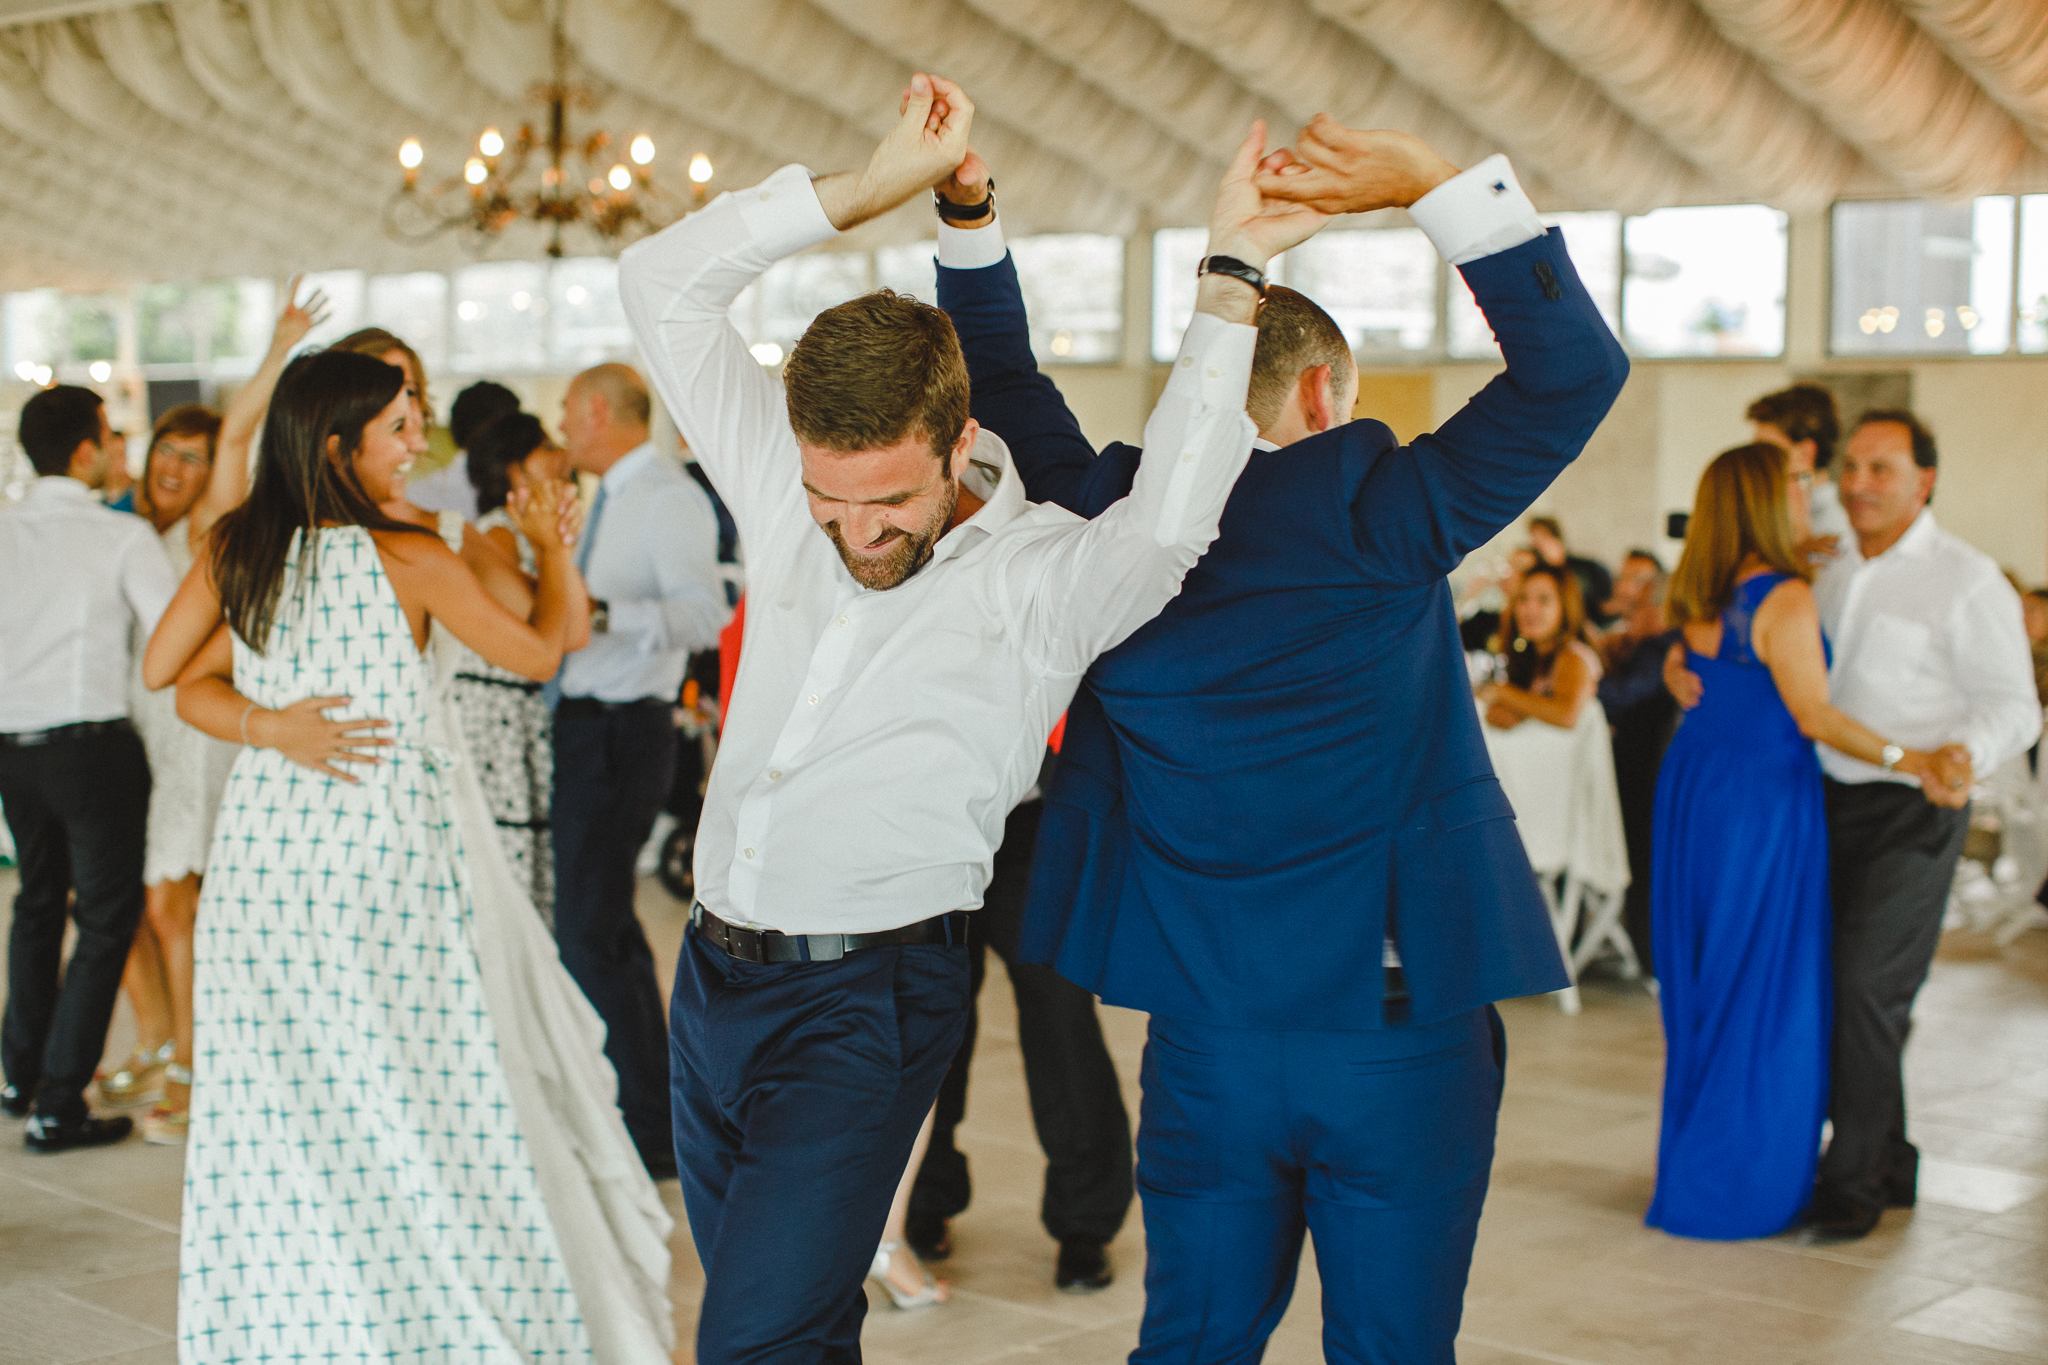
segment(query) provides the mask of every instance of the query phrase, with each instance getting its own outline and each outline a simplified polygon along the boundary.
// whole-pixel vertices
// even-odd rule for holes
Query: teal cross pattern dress
[[[262,654],[234,640],[234,685],[254,703],[278,708],[313,695],[350,695],[344,715],[384,717],[395,743],[357,785],[297,766],[272,749],[242,751],[217,820],[195,943],[195,1077],[181,1229],[180,1365],[214,1362],[656,1362],[673,1342],[666,1298],[668,1221],[617,1117],[599,1027],[562,969],[489,830],[430,656],[422,655],[367,530],[323,529],[309,575],[288,569],[272,639]]]

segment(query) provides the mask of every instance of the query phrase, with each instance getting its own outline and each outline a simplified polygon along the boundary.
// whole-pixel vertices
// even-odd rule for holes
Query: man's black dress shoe
[[[1882,1183],[1881,1189],[1886,1208],[1907,1209],[1914,1207],[1916,1202],[1919,1152],[1908,1143],[1905,1156],[1895,1157]]]
[[[102,1146],[122,1141],[132,1132],[133,1124],[129,1117],[100,1118],[91,1116],[67,1119],[45,1114],[37,1114],[29,1119],[24,1136],[25,1144],[30,1150],[41,1153],[53,1153],[72,1149]]]
[[[1114,1277],[1103,1243],[1085,1239],[1068,1239],[1061,1243],[1057,1262],[1055,1279],[1056,1287],[1062,1293],[1081,1294],[1097,1292],[1109,1286]]]
[[[1838,1187],[1823,1184],[1816,1187],[1814,1198],[1802,1220],[1803,1226],[1817,1238],[1829,1241],[1844,1241],[1860,1239],[1876,1228],[1883,1212],[1883,1204],[1849,1194]]]
[[[0,1110],[10,1117],[25,1118],[31,1112],[33,1098],[31,1094],[12,1084],[0,1086]]]
[[[947,1220],[942,1218],[922,1217],[913,1214],[906,1219],[905,1241],[920,1260],[928,1263],[947,1260],[953,1252]]]
[[[679,1169],[673,1153],[662,1153],[651,1156],[642,1153],[643,1163],[651,1179],[657,1182],[679,1179]]]

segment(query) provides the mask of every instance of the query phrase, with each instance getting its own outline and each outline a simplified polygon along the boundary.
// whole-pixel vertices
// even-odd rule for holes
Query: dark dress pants
[[[1040,1218],[1051,1237],[1108,1243],[1120,1231],[1133,1195],[1133,1156],[1129,1121],[1115,1068],[1106,1048],[1093,995],[1045,966],[1019,962],[1018,943],[1043,801],[1034,800],[1018,806],[1010,816],[969,947],[972,997],[977,1002],[986,971],[985,948],[992,948],[1005,964],[1016,1000],[1019,1039],[1034,1126],[1047,1161]],[[962,1043],[940,1088],[933,1133],[911,1195],[911,1219],[929,1224],[953,1217],[968,1208],[972,1190],[967,1158],[955,1147],[954,1132],[965,1115],[969,1070],[977,1035],[978,1005],[971,1002]]]
[[[1835,998],[1829,1113],[1834,1132],[1819,1169],[1819,1180],[1860,1203],[1883,1205],[1886,1177],[1909,1178],[1917,1166],[1918,1151],[1907,1141],[1902,1060],[1914,998],[1927,977],[1938,943],[1949,891],[1968,830],[1968,810],[1944,810],[1928,803],[1917,788],[1886,781],[1850,784],[1827,781],[1826,796],[1832,862]]]
[[[969,997],[966,948],[940,945],[865,949],[830,962],[749,965],[690,933],[680,956],[670,1014],[676,1154],[689,1224],[707,1279],[696,1339],[698,1365],[844,1365],[861,1360],[859,1338],[867,1302],[863,1286],[918,1131],[960,1038]]]
[[[552,823],[556,876],[555,932],[562,961],[606,1024],[605,1054],[617,1073],[621,1111],[642,1159],[665,1165],[672,1147],[668,1099],[668,1044],[651,951],[635,912],[635,861],[668,794],[675,761],[676,733],[667,705],[643,705],[594,714],[556,714],[553,739],[555,760]]]
[[[151,778],[141,741],[125,728],[26,748],[0,748],[0,798],[17,850],[21,882],[14,906],[8,961],[8,997],[0,1040],[7,1080],[26,1094],[34,1093],[37,1112],[64,1118],[82,1117],[88,1109],[84,1094],[99,1063],[126,958],[142,911],[144,843]],[[77,924],[77,942],[68,964],[60,964],[67,916]]]
[[[1645,976],[1655,976],[1650,920],[1650,899],[1655,795],[1662,758],[1676,725],[1676,706],[1654,704],[1639,709],[1645,714],[1625,717],[1615,723],[1612,745],[1631,879],[1624,901],[1623,923]]]
[[[1254,1365],[1291,1299],[1304,1232],[1313,1236],[1322,1288],[1325,1358],[1336,1365],[1450,1365],[1490,1169],[1505,1062],[1505,1035],[1492,1006],[1431,1024],[1349,1032],[1238,1030],[1153,1015],[1143,1065],[1137,1172],[1147,1239],[1146,1304],[1134,1365]]]

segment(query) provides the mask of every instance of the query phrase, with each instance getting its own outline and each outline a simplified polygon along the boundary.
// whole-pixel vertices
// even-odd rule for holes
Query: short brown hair
[[[152,452],[158,443],[169,437],[198,436],[205,441],[210,459],[215,452],[224,419],[211,409],[199,403],[187,403],[174,406],[159,416],[153,425],[148,448]]]
[[[1813,573],[1795,546],[1787,502],[1788,455],[1776,444],[1756,442],[1723,452],[1709,465],[1700,480],[1680,562],[1671,581],[1668,599],[1673,624],[1716,621],[1732,599],[1736,573],[1752,552],[1773,569],[1808,582]]]
[[[1811,440],[1815,446],[1814,467],[1825,470],[1832,463],[1841,434],[1836,402],[1830,390],[1813,381],[1801,381],[1788,388],[1765,395],[1751,403],[1745,414],[1749,422],[1776,427],[1793,444]]]
[[[953,325],[944,311],[888,290],[880,290],[835,306],[818,315],[792,349],[783,372],[790,423],[800,441],[843,453],[888,447],[915,433],[927,437],[936,456],[945,458],[959,438],[969,415],[969,376]]]
[[[1355,362],[1343,333],[1326,312],[1306,296],[1283,286],[1270,286],[1257,320],[1257,334],[1245,410],[1261,432],[1279,422],[1290,389],[1304,372],[1319,365],[1330,365],[1333,379],[1355,372]]]
[[[1938,451],[1933,434],[1913,412],[1905,409],[1874,409],[1864,412],[1856,423],[1857,430],[1875,423],[1890,423],[1902,426],[1909,434],[1912,457],[1916,466],[1923,469],[1938,469]]]

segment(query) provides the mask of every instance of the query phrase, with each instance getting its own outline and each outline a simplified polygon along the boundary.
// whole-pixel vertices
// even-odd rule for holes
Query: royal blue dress
[[[1689,653],[1689,665],[1704,681],[1704,699],[1685,716],[1662,762],[1653,815],[1652,932],[1667,1050],[1657,1183],[1646,1222],[1669,1232],[1696,1238],[1731,1240],[1775,1235],[1793,1222],[1811,1197],[1827,1097],[1831,999],[1829,856],[1821,773],[1812,741],[1803,737],[1750,643],[1754,610],[1786,576],[1770,572],[1737,585],[1715,659]]]

